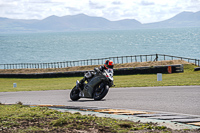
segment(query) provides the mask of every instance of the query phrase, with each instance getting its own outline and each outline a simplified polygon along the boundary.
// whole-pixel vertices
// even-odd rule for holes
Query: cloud
[[[142,6],[145,6],[154,5],[154,2],[151,2],[142,0],[141,3]]]
[[[65,7],[69,12],[73,13],[80,12],[80,10],[76,8],[72,7]]]
[[[92,9],[101,9],[105,8],[105,6],[100,4],[101,3],[97,3],[90,1],[89,2],[89,7]]]
[[[114,5],[119,5],[123,4],[119,1],[115,1],[111,3]]]
[[[3,17],[19,19],[43,19],[49,16],[53,15],[62,16],[69,15],[73,15],[81,13],[92,16],[104,17],[105,18],[113,21],[123,19],[135,19],[143,23],[147,23],[165,20],[183,11],[191,11],[195,12],[200,11],[200,0],[80,0],[41,0],[28,0],[30,1],[24,0],[0,0],[0,17]]]

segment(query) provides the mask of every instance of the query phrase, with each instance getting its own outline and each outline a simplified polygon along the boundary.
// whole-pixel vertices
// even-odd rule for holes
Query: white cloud
[[[131,19],[135,19],[143,23],[146,23],[160,21],[167,19],[183,11],[194,11],[192,12],[200,11],[200,0],[80,0],[40,0],[0,0],[0,17],[4,17],[20,19],[43,19],[49,16],[54,15],[60,16],[71,15],[82,13],[92,16],[97,16],[106,18],[110,20]]]

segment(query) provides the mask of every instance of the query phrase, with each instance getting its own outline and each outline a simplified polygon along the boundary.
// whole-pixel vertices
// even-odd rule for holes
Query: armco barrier
[[[183,72],[183,65],[166,65],[168,66],[163,66],[145,67],[128,68],[124,68],[114,69],[114,75],[125,75],[142,74],[148,74],[165,73],[169,73],[168,68],[171,67],[171,72],[174,73],[178,73]],[[43,73],[25,74],[0,74],[0,78],[48,78],[65,77],[77,77],[81,76],[82,77],[86,71],[74,71],[72,72],[59,72],[47,73]]]

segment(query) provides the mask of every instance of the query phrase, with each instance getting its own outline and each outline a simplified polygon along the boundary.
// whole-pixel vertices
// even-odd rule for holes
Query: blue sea
[[[119,31],[91,31],[71,32],[49,33],[0,33],[0,64],[25,63],[43,63],[56,62],[71,61],[88,59],[105,58],[109,57],[126,56],[135,55],[160,54],[165,54],[169,55],[185,57],[189,58],[200,59],[200,26],[199,28],[159,29],[147,29]]]

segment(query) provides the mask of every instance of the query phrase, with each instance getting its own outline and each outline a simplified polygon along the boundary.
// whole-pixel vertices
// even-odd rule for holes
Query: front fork
[[[76,89],[80,91],[79,93],[79,97],[84,97],[84,93],[79,86],[79,81],[77,79],[76,84]]]

